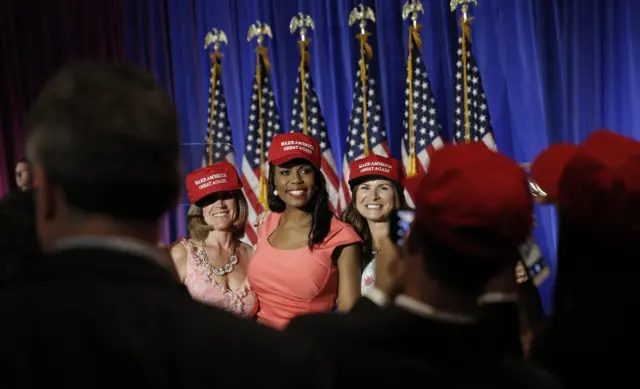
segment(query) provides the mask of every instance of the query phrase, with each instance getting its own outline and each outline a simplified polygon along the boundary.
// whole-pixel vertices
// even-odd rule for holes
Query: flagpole
[[[206,51],[212,44],[215,52],[210,54],[211,63],[210,98],[211,100],[209,110],[208,131],[209,135],[208,140],[208,163],[209,165],[213,164],[213,143],[215,127],[213,124],[213,120],[215,109],[215,97],[217,81],[217,77],[221,70],[221,66],[220,61],[223,55],[220,51],[221,42],[227,44],[227,38],[224,31],[214,28],[212,31],[207,33],[205,37],[205,49]]]
[[[299,28],[300,40],[298,41],[301,53],[300,66],[300,75],[299,75],[301,82],[300,89],[301,87],[301,105],[303,112],[302,112],[303,134],[308,135],[307,103],[306,101],[307,95],[306,91],[305,70],[308,63],[308,47],[309,41],[307,38],[307,29],[314,29],[315,27],[314,23],[310,16],[299,13],[293,17],[290,23],[290,30],[292,34]]]
[[[268,24],[258,21],[250,27],[248,35],[248,41],[256,37],[257,44],[256,55],[256,79],[258,107],[258,115],[260,146],[260,179],[259,177],[260,187],[259,200],[264,210],[268,210],[268,187],[266,175],[265,146],[265,139],[264,122],[262,106],[262,70],[261,61],[262,57],[267,55],[267,49],[261,45],[265,35],[272,36],[271,30]],[[265,66],[268,64],[265,61]]]
[[[413,58],[413,45],[417,44],[420,48],[419,33],[420,26],[417,22],[419,10],[424,12],[421,3],[417,0],[409,0],[403,7],[402,17],[405,20],[410,16],[412,24],[409,28],[408,43],[408,59],[407,63],[408,83],[409,100],[408,113],[409,145],[409,150],[407,174],[408,177],[414,177],[417,172],[416,150],[415,141],[415,130],[413,116],[413,68],[412,64]]]
[[[356,21],[359,22],[360,32],[357,36],[360,42],[360,59],[359,63],[360,69],[360,79],[362,86],[363,111],[364,155],[366,158],[369,154],[368,120],[367,115],[368,104],[367,97],[367,84],[366,59],[372,57],[372,49],[367,40],[370,35],[366,30],[367,19],[375,23],[375,15],[372,9],[361,4],[360,4],[351,11],[349,18],[349,25],[352,26]]]
[[[468,100],[467,60],[467,39],[470,38],[470,29],[469,24],[471,20],[468,16],[468,11],[469,3],[474,3],[477,7],[477,0],[451,0],[450,6],[452,11],[455,11],[459,5],[460,6],[462,15],[461,24],[461,41],[463,76],[463,102],[464,110],[465,132],[465,143],[470,143],[470,124]]]

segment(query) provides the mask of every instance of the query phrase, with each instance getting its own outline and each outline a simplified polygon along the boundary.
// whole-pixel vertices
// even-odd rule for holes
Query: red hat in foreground
[[[268,162],[274,165],[281,165],[295,159],[304,159],[310,162],[317,168],[321,169],[321,153],[319,144],[313,137],[302,133],[293,133],[278,134],[274,137],[268,152]]]
[[[530,174],[531,178],[546,194],[544,202],[553,202],[557,201],[558,193],[558,184],[563,171],[567,163],[573,156],[579,147],[570,143],[558,143],[550,146],[538,155],[532,164],[530,170]]]
[[[468,144],[447,145],[432,154],[429,169],[423,178],[418,189],[414,196],[416,207],[416,223],[419,227],[413,229],[414,233],[420,231],[428,237],[461,253],[486,260],[514,260],[519,257],[518,247],[530,236],[533,223],[533,202],[529,189],[527,175],[519,165],[507,157],[493,151],[480,141]],[[498,239],[490,239],[471,236],[465,231],[465,227],[474,227]]]
[[[350,175],[348,182],[351,188],[365,181],[377,178],[381,178],[395,182],[402,188],[404,180],[404,171],[399,161],[395,159],[378,155],[372,153],[367,157],[352,161],[349,165]]]
[[[598,241],[629,243],[637,240],[640,233],[640,224],[637,219],[640,212],[640,142],[607,130],[600,130],[591,134],[578,149],[565,168],[559,183],[558,201],[560,218],[587,235],[597,236]]]
[[[202,168],[189,173],[186,179],[186,187],[189,201],[193,204],[211,194],[224,191],[230,191],[237,190],[242,188],[242,183],[234,166],[229,162],[225,160]]]

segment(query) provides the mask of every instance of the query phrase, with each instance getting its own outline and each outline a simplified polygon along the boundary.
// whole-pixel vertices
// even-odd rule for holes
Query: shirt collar
[[[457,324],[473,324],[478,322],[477,317],[458,314],[436,309],[430,305],[405,295],[398,295],[395,300],[395,305],[418,316],[443,322]]]
[[[167,270],[171,271],[173,266],[169,257],[163,254],[161,250],[153,246],[139,240],[123,237],[79,236],[75,237],[63,239],[55,243],[49,252],[56,252],[77,249],[101,249],[130,254],[147,259]]]

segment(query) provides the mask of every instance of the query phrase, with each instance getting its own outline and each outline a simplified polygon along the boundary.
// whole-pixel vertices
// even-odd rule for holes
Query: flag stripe
[[[256,217],[264,211],[263,207],[260,203],[260,179],[261,161],[265,162],[262,168],[269,169],[266,163],[269,149],[274,136],[281,132],[280,117],[277,109],[268,71],[265,65],[263,56],[259,54],[256,72],[256,76],[253,81],[246,145],[242,162],[243,188],[249,207],[249,219],[245,229],[247,237],[254,245],[257,241],[257,231],[253,226]],[[260,126],[260,113],[262,114],[264,134],[264,147],[261,147]],[[258,95],[261,94],[262,99],[260,105]],[[260,73],[261,78],[257,80]]]
[[[349,163],[353,161],[364,157],[365,138],[364,115],[366,101],[366,116],[367,122],[366,131],[369,148],[369,152],[385,156],[389,155],[387,138],[381,106],[378,99],[377,86],[375,79],[371,73],[366,58],[360,59],[365,62],[365,75],[364,86],[366,86],[366,95],[363,94],[363,83],[361,76],[360,66],[356,73],[353,94],[352,108],[345,151],[343,158],[343,171],[339,195],[340,208],[344,210],[352,198],[348,183],[349,177]]]
[[[479,70],[473,53],[471,41],[465,37],[466,63],[467,100],[469,127],[469,141],[482,141],[493,150],[497,150],[492,128],[488,105]],[[459,46],[457,52],[455,80],[455,106],[454,129],[454,140],[457,142],[465,142],[465,129],[464,80],[463,57],[463,36],[458,39]]]
[[[409,172],[410,140],[410,116],[412,119],[415,140],[416,170],[416,176],[422,175],[427,171],[430,159],[429,154],[444,145],[441,135],[441,126],[438,121],[436,105],[427,71],[419,47],[411,34],[411,49],[407,63],[411,65],[411,78],[407,77],[406,81],[404,117],[403,122],[404,132],[402,146],[402,160],[405,171]],[[414,206],[410,191],[405,191],[405,196],[410,206]]]
[[[306,112],[307,133],[315,138],[319,144],[322,157],[321,170],[327,182],[327,190],[332,211],[336,213],[340,212],[340,208],[338,198],[338,185],[339,179],[325,122],[315,88],[314,82],[309,70],[308,65],[304,64],[303,68],[298,67],[298,74],[292,111],[291,128],[292,132],[304,132],[304,117]],[[304,89],[301,78],[301,70],[304,70]]]
[[[204,141],[205,145],[202,165],[205,166],[209,164],[209,147],[213,145],[212,149],[213,162],[219,162],[225,159],[229,161],[235,166],[235,151],[233,147],[231,126],[228,117],[227,106],[221,74],[221,64],[217,68],[212,62],[209,86],[208,108],[207,119],[207,127],[205,131],[205,137]],[[210,131],[213,131],[212,138],[212,145],[209,143]],[[215,87],[212,87],[215,81]]]

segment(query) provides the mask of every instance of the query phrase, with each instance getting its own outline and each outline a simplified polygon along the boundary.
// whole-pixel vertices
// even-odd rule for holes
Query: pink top
[[[187,271],[184,283],[193,298],[206,304],[215,306],[226,311],[231,312],[239,316],[248,317],[254,317],[258,308],[258,303],[255,292],[251,289],[247,278],[239,288],[232,290],[221,284],[213,278],[208,278],[208,271],[200,262],[196,256],[196,249],[188,240],[184,239],[181,241],[187,252]]]
[[[255,252],[249,266],[248,275],[251,284],[259,299],[260,309],[258,313],[258,322],[282,330],[292,318],[307,313],[331,311],[335,306],[338,293],[338,276],[337,267],[332,264],[332,254],[335,248],[361,241],[354,229],[348,224],[334,217],[331,222],[330,230],[324,241],[311,252],[307,247],[291,250],[280,250],[273,247],[267,239],[278,225],[281,217],[281,213],[272,213],[260,227],[258,233],[258,240]]]

